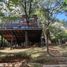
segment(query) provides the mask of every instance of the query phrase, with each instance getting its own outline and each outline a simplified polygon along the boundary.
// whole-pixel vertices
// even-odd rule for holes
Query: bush
[[[0,47],[9,47],[9,45],[7,41],[3,41],[2,46],[1,43],[1,39],[0,42]]]

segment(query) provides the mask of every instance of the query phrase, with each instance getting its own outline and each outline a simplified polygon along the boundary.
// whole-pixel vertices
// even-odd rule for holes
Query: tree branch
[[[29,12],[29,17],[31,13],[32,4],[32,0],[30,0]]]

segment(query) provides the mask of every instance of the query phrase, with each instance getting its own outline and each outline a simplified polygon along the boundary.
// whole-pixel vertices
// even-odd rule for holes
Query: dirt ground
[[[0,54],[0,56],[6,55],[5,54],[10,54],[10,53],[19,53],[20,52],[22,53],[25,52],[31,55],[32,58],[32,61],[33,63],[44,63],[45,64],[45,63],[51,64],[54,63],[55,64],[55,63],[58,63],[58,64],[63,64],[63,61],[65,64],[67,64],[67,57],[62,57],[63,53],[65,53],[66,52],[67,53],[67,46],[66,47],[61,47],[61,46],[51,46],[49,48],[50,53],[55,56],[57,56],[57,57],[52,57],[47,54],[47,52],[46,52],[46,47],[31,47],[31,48],[26,48],[26,49],[10,49],[10,48],[6,48],[2,50],[1,48],[0,52],[5,53],[5,54],[2,54],[2,55]],[[29,64],[24,62],[24,60],[21,61],[18,61],[18,62],[13,62],[13,63],[0,63],[0,67],[23,67],[23,64],[25,64],[28,65],[28,67],[34,67]],[[41,67],[40,65],[38,66],[39,67],[39,66]],[[67,54],[66,55],[67,55]],[[59,60],[58,60],[59,59]],[[61,60],[62,59],[62,60]],[[26,67],[27,67],[27,66]]]

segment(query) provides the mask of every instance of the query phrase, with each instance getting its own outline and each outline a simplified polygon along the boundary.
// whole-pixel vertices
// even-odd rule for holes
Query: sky
[[[67,21],[67,16],[64,14],[58,14],[56,17],[57,19]]]

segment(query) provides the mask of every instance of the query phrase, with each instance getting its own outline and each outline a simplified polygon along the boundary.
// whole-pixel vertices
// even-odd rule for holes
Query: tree
[[[58,42],[58,44],[62,45],[62,41],[65,37],[65,29],[64,24],[59,22],[57,22],[53,23],[50,27],[51,37],[52,35],[51,39],[53,40],[53,39]],[[59,41],[60,39],[60,43]]]
[[[43,0],[39,2],[39,4],[40,12],[43,14],[41,14],[43,21],[43,27],[42,25],[43,29],[44,36],[46,37],[45,41],[46,40],[47,51],[49,55],[50,54],[49,51],[49,43],[47,42],[51,39],[50,36],[50,32],[49,27],[53,22],[54,24],[54,19],[58,13],[62,13],[63,11],[62,12],[63,6],[63,1],[61,0]],[[44,17],[44,18],[43,19],[43,17]]]
[[[67,17],[67,0],[62,0],[64,1],[63,4],[63,11]]]

